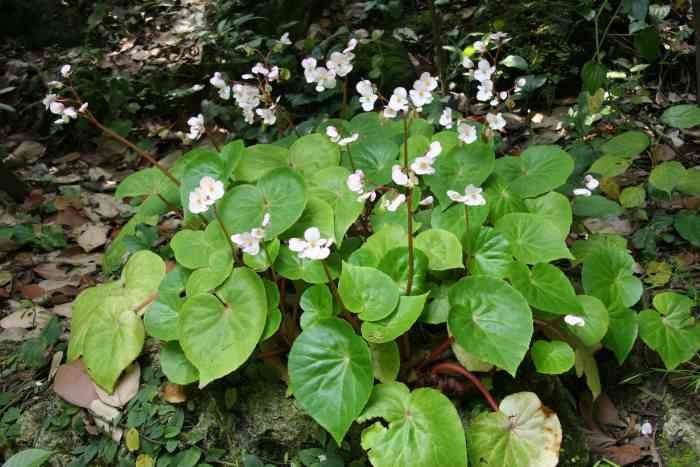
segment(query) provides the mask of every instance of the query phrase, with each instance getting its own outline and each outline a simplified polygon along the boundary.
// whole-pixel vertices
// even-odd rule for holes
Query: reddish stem
[[[422,368],[429,363],[435,360],[447,350],[451,345],[454,341],[454,336],[447,336],[431,353],[416,366],[417,370]]]
[[[458,374],[463,376],[469,380],[481,393],[491,407],[494,412],[498,412],[498,405],[493,397],[488,390],[477,377],[463,367],[453,362],[444,362],[438,364],[431,369],[432,374]]]

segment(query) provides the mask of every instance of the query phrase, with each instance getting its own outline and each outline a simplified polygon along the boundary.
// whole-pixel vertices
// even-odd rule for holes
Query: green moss
[[[665,463],[666,467],[695,467],[700,465],[700,456],[686,443],[681,441],[681,442],[671,447],[666,439],[662,438],[658,446],[658,449]]]

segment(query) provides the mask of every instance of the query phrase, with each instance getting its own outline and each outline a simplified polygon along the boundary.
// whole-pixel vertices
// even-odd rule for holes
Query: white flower
[[[259,108],[254,111],[262,118],[265,125],[274,125],[276,122],[275,105],[270,106],[272,107],[266,108]]]
[[[354,55],[350,53],[342,53],[336,51],[331,54],[329,59],[326,63],[326,67],[340,77],[344,77],[352,71],[353,67],[351,61],[354,57]]]
[[[427,196],[427,197],[420,201],[419,204],[422,206],[427,206],[432,205],[434,201],[434,197],[432,196]]]
[[[261,238],[257,237],[251,232],[246,232],[244,233],[231,235],[232,242],[241,248],[243,252],[253,256],[257,255],[260,251],[260,244]]]
[[[48,82],[47,85],[50,88],[61,89],[65,86],[64,85],[62,82],[53,80],[53,81]]]
[[[424,156],[429,159],[433,161],[440,155],[442,151],[442,147],[440,142],[439,141],[435,141],[430,144],[430,145],[428,150]]]
[[[491,80],[491,76],[495,73],[495,67],[492,67],[488,61],[484,59],[481,59],[478,64],[477,68],[474,72],[474,78],[480,82],[487,81]]]
[[[347,54],[354,50],[356,47],[358,43],[357,39],[353,38],[348,41],[346,48],[343,50],[343,54]]]
[[[346,181],[347,187],[353,192],[360,194],[362,194],[364,190],[364,172],[358,168],[355,172],[349,175]]]
[[[233,86],[233,96],[237,104],[243,111],[245,119],[248,123],[252,123],[254,120],[254,114],[253,110],[260,104],[260,97],[261,99],[260,91],[257,86],[245,84],[237,84]]]
[[[490,113],[486,115],[487,124],[488,123],[490,127],[493,131],[498,131],[506,127],[506,122],[501,113],[495,114]]]
[[[316,84],[316,92],[322,92],[328,89],[333,89],[336,85],[336,76],[335,72],[324,67],[317,67],[314,72],[314,76]]]
[[[489,35],[489,40],[497,43],[504,42],[508,41],[510,37],[508,33],[502,32],[498,31],[500,32],[496,32]]]
[[[329,126],[327,127],[326,128],[326,134],[333,143],[337,143],[340,140],[341,136],[338,132],[335,126]]]
[[[359,97],[359,100],[363,109],[365,112],[369,112],[373,110],[374,108],[375,103],[378,98],[378,96],[374,94],[370,94],[372,95],[364,95]]]
[[[70,106],[71,107],[66,107],[63,112],[64,117],[68,118],[69,119],[76,119],[78,115],[77,114],[76,110],[74,107]]]
[[[503,91],[499,93],[499,98],[502,100],[506,100],[508,97],[508,93],[505,91]]]
[[[587,189],[591,191],[597,189],[600,184],[600,182],[591,175],[586,175],[584,178],[584,182]]]
[[[378,97],[375,93],[374,87],[370,80],[361,80],[356,85],[356,89],[360,96],[359,100],[361,104],[364,111],[368,112],[373,110],[376,101]]]
[[[279,42],[284,45],[291,45],[292,43],[289,36],[289,32],[286,32],[280,37]]]
[[[640,431],[642,435],[647,436],[651,436],[653,433],[653,426],[648,422],[644,422],[641,426]]]
[[[521,90],[526,86],[527,82],[526,78],[520,78],[516,80],[515,89],[516,93],[517,92]]]
[[[431,92],[437,88],[438,84],[438,80],[427,72],[423,72],[417,81],[414,82],[413,87],[416,90],[422,90],[426,91]]]
[[[316,68],[317,64],[317,60],[315,58],[311,57],[306,57],[308,58],[303,59],[301,63],[302,67],[306,70],[308,69],[312,69]]]
[[[196,84],[192,86],[191,86],[190,90],[194,92],[197,92],[203,90],[205,86],[201,84]]]
[[[435,160],[427,157],[417,157],[414,161],[410,166],[411,170],[418,175],[430,175],[435,173],[435,170],[432,165]]]
[[[392,118],[396,116],[399,112],[404,112],[408,110],[408,105],[407,92],[405,88],[401,87],[395,88],[387,106],[384,111],[384,115],[388,118]]]
[[[481,53],[485,52],[487,48],[486,46],[486,42],[484,41],[477,41],[473,43],[473,48],[477,51]]]
[[[448,107],[443,110],[443,111],[440,117],[439,122],[440,125],[450,130],[453,126],[452,109]]]
[[[264,239],[265,234],[265,230],[262,228],[254,228],[252,229],[251,229],[250,233],[252,236],[261,240]]]
[[[596,11],[593,9],[591,9],[588,13],[584,15],[584,19],[588,20],[586,21],[592,21],[595,17],[596,15]]]
[[[472,125],[468,124],[464,122],[460,122],[457,128],[458,132],[458,139],[466,144],[470,144],[477,140],[477,133],[476,128]]]
[[[263,217],[262,224],[261,224],[263,228],[269,226],[271,219],[271,218],[270,214],[266,212]]]
[[[246,73],[246,74],[241,75],[241,79],[246,80],[254,79],[254,75],[250,73]]]
[[[219,97],[224,100],[229,100],[231,95],[231,88],[230,86],[226,86],[224,87],[219,89],[218,92]]]
[[[255,119],[255,114],[252,109],[250,109],[244,108],[243,111],[244,121],[248,124],[252,125],[254,123]]]
[[[572,315],[565,315],[564,320],[568,325],[576,327],[581,327],[585,326],[585,320],[582,318],[578,316]]]
[[[463,68],[468,69],[470,69],[474,67],[474,62],[467,56],[463,56],[461,64]]]
[[[321,238],[319,229],[315,227],[309,227],[304,233],[304,239],[292,238],[289,241],[289,247],[292,251],[297,252],[299,257],[314,260],[322,260],[326,258],[330,255],[330,246],[333,242],[332,239],[325,239]]]
[[[82,104],[78,110],[79,113],[84,113],[87,111],[89,104],[90,103],[86,102]]]
[[[60,73],[62,77],[66,78],[70,77],[72,73],[72,69],[71,65],[67,64],[66,64],[62,66],[60,70]]]
[[[336,143],[340,146],[346,146],[356,141],[359,137],[359,133],[354,133],[349,136],[341,139]]]
[[[210,80],[210,84],[211,84],[218,89],[218,93],[220,98],[224,100],[229,100],[231,93],[231,87],[227,85],[226,81],[223,78],[220,72],[215,72]]]
[[[580,196],[589,197],[592,195],[592,192],[589,190],[585,188],[579,188],[573,190],[573,194],[576,196]]]
[[[265,67],[263,63],[259,62],[255,64],[251,70],[252,74],[259,74],[265,76],[269,75],[270,70]]]
[[[77,113],[74,107],[66,107],[62,104],[58,102],[53,102],[50,107],[53,113],[59,114],[61,117],[53,122],[56,124],[61,125],[69,123],[71,119],[77,119]],[[61,113],[53,111],[58,110],[60,107]]]
[[[270,70],[267,76],[268,81],[273,82],[279,79],[279,69],[277,66],[273,66]]]
[[[471,185],[466,186],[464,191],[464,195],[454,191],[447,191],[447,195],[452,201],[464,204],[468,206],[482,206],[486,204],[486,200],[482,194],[482,188],[474,186],[470,184]]]
[[[477,100],[484,102],[490,100],[493,96],[493,82],[490,80],[483,80],[478,86]]]
[[[406,174],[403,169],[400,165],[394,165],[392,168],[392,179],[397,185],[409,187],[413,187],[418,183],[417,179],[413,173]]]
[[[373,202],[376,198],[376,192],[372,191],[370,192],[366,192],[359,196],[357,199],[358,202],[364,202],[368,199]]]
[[[406,197],[404,194],[400,194],[390,201],[386,199],[383,201],[382,205],[387,211],[394,212],[406,201]]]
[[[205,203],[209,205],[213,204],[217,201],[222,198],[225,192],[223,182],[217,180],[213,178],[208,176],[204,176],[200,181],[199,185],[198,190],[204,198]]]
[[[48,110],[50,109],[52,104],[57,102],[58,97],[56,94],[50,93],[43,98],[42,102],[46,109]],[[62,108],[58,113],[60,114],[62,112]],[[57,113],[52,110],[51,111],[53,113]]]
[[[412,89],[409,93],[412,102],[415,107],[419,109],[426,105],[431,104],[433,97],[430,91],[419,89],[421,90]]]
[[[187,138],[193,141],[197,140],[203,135],[205,131],[205,127],[204,118],[202,114],[197,115],[197,116],[189,118],[187,122],[190,128],[187,134]]]
[[[205,212],[209,209],[209,205],[207,204],[204,195],[198,190],[189,193],[189,204],[188,206],[191,213],[197,214]]]

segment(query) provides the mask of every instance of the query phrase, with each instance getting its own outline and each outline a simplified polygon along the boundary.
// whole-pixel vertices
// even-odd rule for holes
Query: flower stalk
[[[414,270],[414,257],[413,234],[413,191],[411,186],[407,186],[406,196],[407,210],[408,250],[408,275],[406,287],[406,295],[410,295],[412,290]],[[407,173],[409,173],[408,152],[408,122],[407,117],[405,114],[403,119],[404,127],[404,146],[403,151],[404,167]]]

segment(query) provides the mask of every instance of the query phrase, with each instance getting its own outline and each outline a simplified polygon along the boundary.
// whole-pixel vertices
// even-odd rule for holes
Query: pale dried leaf
[[[78,243],[84,251],[89,252],[103,245],[107,242],[107,236],[110,229],[109,227],[103,224],[89,224],[77,230],[78,236],[77,241]]]
[[[85,408],[90,408],[93,402],[99,399],[93,383],[86,371],[84,364],[81,359],[78,359],[63,365],[59,366],[55,376],[53,387],[54,392],[64,400],[74,405]]]
[[[135,397],[139,390],[140,378],[140,365],[135,362],[129,366],[121,376],[116,385],[112,394],[109,394],[95,384],[95,388],[98,396],[102,402],[111,406],[120,408],[125,406],[129,401]]]

